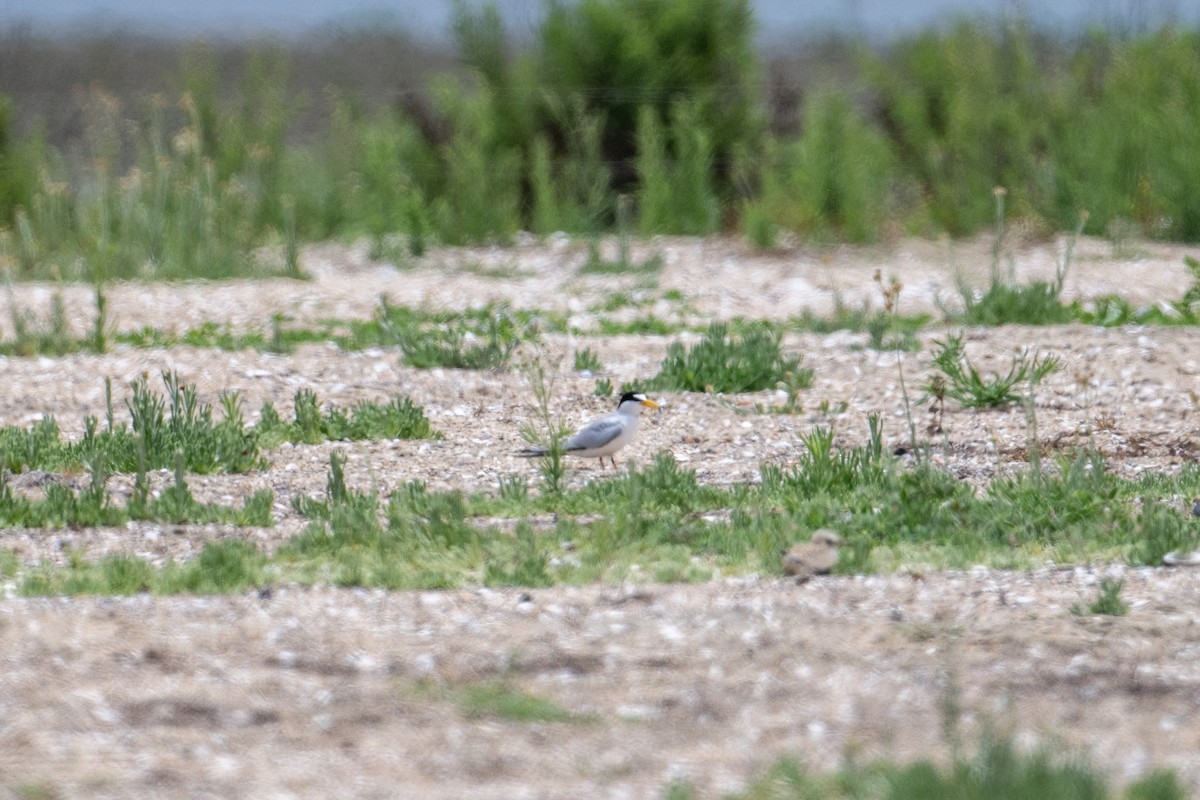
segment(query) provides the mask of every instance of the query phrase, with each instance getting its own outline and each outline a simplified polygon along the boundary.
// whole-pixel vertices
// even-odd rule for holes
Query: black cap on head
[[[624,392],[621,396],[618,402],[618,407],[626,401],[637,402],[641,402],[647,398],[643,392]]]

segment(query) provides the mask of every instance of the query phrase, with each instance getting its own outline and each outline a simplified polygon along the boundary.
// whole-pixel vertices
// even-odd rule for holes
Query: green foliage
[[[115,527],[132,520],[178,523],[219,523],[244,526],[264,527],[272,524],[271,511],[274,495],[266,489],[247,497],[241,508],[200,503],[192,497],[181,470],[177,467],[174,484],[165,488],[158,496],[151,499],[144,492],[136,490],[125,508],[112,504],[106,486],[109,475],[102,455],[95,455],[89,467],[90,479],[86,488],[74,489],[66,480],[46,476],[44,497],[36,500],[14,492],[4,473],[0,472],[0,526],[26,528],[92,527],[100,526]]]
[[[995,24],[968,22],[899,39],[872,52],[848,44],[846,75],[802,90],[805,101],[792,132],[787,108],[766,109],[747,0],[585,0],[551,3],[524,52],[508,41],[495,11],[461,4],[454,32],[469,72],[407,90],[399,107],[367,104],[335,88],[326,102],[296,93],[287,56],[279,47],[259,46],[227,89],[217,77],[229,71],[206,46],[183,47],[175,81],[183,96],[129,101],[94,90],[78,99],[79,140],[60,150],[45,145],[41,132],[20,133],[12,103],[0,101],[0,268],[19,278],[84,280],[217,278],[274,273],[298,276],[300,242],[330,236],[370,236],[378,255],[419,255],[433,244],[509,240],[520,229],[597,234],[613,225],[620,192],[636,196],[640,232],[706,233],[737,224],[758,247],[771,247],[783,229],[819,239],[871,241],[893,232],[971,234],[994,222],[994,188],[1008,192],[1004,216],[1028,220],[1040,230],[1068,229],[1089,208],[1086,231],[1200,241],[1200,69],[1196,56],[1200,32],[1175,27],[1133,37],[1093,33],[1067,41],[1038,33],[1017,15]],[[329,124],[313,134],[297,111],[327,102]],[[1053,310],[1044,292],[996,300],[1001,305],[1027,302]],[[773,136],[764,134],[765,109],[782,122]]]
[[[965,307],[959,320],[965,325],[980,325],[993,326],[1007,324],[1043,325],[1062,324],[1072,321],[1077,317],[1071,307],[1061,303],[1055,287],[1043,281],[1036,281],[1031,283],[1017,285],[993,281],[986,293],[977,299],[970,292],[964,292]]]
[[[804,129],[799,139],[791,141],[767,140],[760,160],[744,167],[749,173],[745,178],[758,187],[756,196],[743,206],[743,231],[760,248],[773,246],[778,229],[789,230],[806,237],[863,242],[878,240],[890,211],[888,203],[893,157],[887,139],[854,109],[850,97],[836,92],[810,94],[803,109]]]
[[[933,363],[940,373],[926,384],[927,396],[938,394],[955,400],[966,408],[983,408],[998,407],[1016,402],[1019,398],[1015,387],[1028,381],[1036,384],[1060,368],[1060,360],[1052,355],[1028,357],[1025,351],[1013,356],[1007,373],[984,378],[963,352],[962,334],[948,336],[945,341],[935,341],[936,349],[933,356]]]
[[[764,463],[759,484],[708,486],[666,452],[645,467],[597,477],[579,486],[545,481],[535,493],[524,475],[505,476],[496,496],[430,491],[417,482],[402,485],[383,504],[377,494],[348,485],[343,456],[333,452],[324,496],[294,498],[294,508],[310,522],[305,530],[280,547],[269,561],[251,548],[241,554],[230,585],[249,586],[264,581],[400,588],[441,588],[475,584],[538,586],[620,580],[636,575],[662,581],[702,581],[716,574],[778,570],[779,552],[820,527],[833,527],[846,539],[837,571],[853,573],[888,570],[916,563],[932,569],[963,569],[978,563],[1022,569],[1038,563],[1128,559],[1131,563],[1158,563],[1165,549],[1195,545],[1190,522],[1168,505],[1179,497],[1200,494],[1197,470],[1128,482],[1108,472],[1098,454],[1082,454],[994,481],[982,492],[927,463],[904,467],[884,448],[881,422],[873,417],[864,447],[839,447],[832,429],[818,428],[803,437],[796,462],[785,468]],[[45,501],[31,501],[0,485],[0,525],[122,524],[127,518],[191,522],[213,520],[241,526],[269,524],[272,498],[268,492],[250,498],[241,509],[197,506],[181,476],[152,499],[141,474],[127,509],[112,506],[103,490],[103,471],[91,489],[47,488]],[[0,565],[28,593],[105,590],[101,586],[149,586],[149,591],[202,591],[194,562],[146,570],[132,563],[113,565],[107,583],[94,583],[94,564],[80,560],[65,567]],[[528,518],[553,510],[552,528],[535,527]],[[512,518],[514,525],[497,524],[497,517]]]
[[[645,236],[664,233],[704,235],[716,232],[719,221],[720,208],[712,177],[713,154],[707,131],[701,126],[697,106],[682,101],[671,108],[670,123],[665,131],[655,110],[644,106],[638,116],[636,166],[639,182],[639,230]]]
[[[156,592],[166,594],[186,593],[197,594],[225,594],[242,591],[262,583],[264,579],[266,558],[253,543],[235,538],[206,542],[197,558],[180,564],[169,563],[161,572],[158,585],[153,587]]]
[[[1146,234],[1190,241],[1200,239],[1200,203],[1191,189],[1200,178],[1200,162],[1193,155],[1200,146],[1200,67],[1195,59],[1200,33],[1193,29],[1165,27],[1155,33],[1123,40],[1097,34],[1082,41],[1072,58],[1071,123],[1061,127],[1054,149],[1057,205],[1060,217],[1083,206],[1092,213],[1087,232],[1101,236],[1113,220],[1130,219]]]
[[[573,365],[573,370],[577,372],[599,372],[603,371],[604,367],[598,356],[592,351],[590,347],[584,347],[583,349],[575,351]]]
[[[111,387],[106,383],[110,403],[105,428],[93,417],[86,418],[84,434],[78,443],[63,442],[57,422],[50,416],[27,428],[12,426],[0,428],[0,467],[11,471],[72,469],[85,464],[102,464],[105,471],[132,472],[178,466],[179,453],[183,455],[183,470],[198,473],[230,472],[239,473],[265,468],[267,461],[260,451],[286,441],[309,443],[333,440],[416,438],[438,438],[420,407],[403,395],[384,405],[362,401],[348,412],[334,407],[323,415],[314,394],[303,389],[295,395],[295,422],[284,422],[270,402],[264,405],[258,426],[246,426],[238,392],[224,393],[220,396],[223,418],[215,421],[210,404],[200,402],[196,386],[183,384],[175,373],[165,372],[161,375],[168,394],[164,397],[149,389],[148,380],[142,377],[131,383],[132,397],[126,401],[133,426],[115,424],[111,404]]]
[[[0,460],[13,472],[25,469],[63,469],[101,458],[108,469],[130,473],[139,467],[139,447],[148,470],[175,466],[177,451],[184,452],[186,469],[199,473],[224,472],[245,472],[263,467],[266,461],[260,454],[255,432],[244,424],[237,393],[222,395],[223,419],[214,421],[211,405],[199,402],[196,386],[181,384],[177,374],[164,371],[161,376],[168,394],[164,397],[150,390],[147,378],[139,378],[131,384],[132,397],[125,402],[132,418],[132,428],[114,424],[110,412],[107,428],[101,430],[95,417],[85,420],[85,433],[78,443],[63,442],[54,418],[45,419],[26,430],[14,427],[0,428]]]
[[[556,158],[547,138],[540,136],[534,140],[531,158],[530,179],[533,202],[531,230],[542,235],[560,231],[594,234],[604,230],[612,213],[613,198],[610,191],[612,172],[602,153],[602,118],[584,110],[581,97],[576,97],[570,108],[557,114],[566,130],[566,152]]]
[[[377,330],[380,344],[397,344],[404,353],[406,364],[418,368],[433,368],[488,369],[506,366],[516,348],[524,342],[537,339],[538,328],[504,306],[497,306],[461,315],[447,314],[421,315],[408,308],[390,306],[384,299],[377,320]],[[354,333],[358,339],[364,331],[360,329]]]
[[[85,451],[95,443],[115,454],[112,463],[118,471],[131,472],[137,467],[136,454],[132,445],[136,436],[144,445],[148,469],[174,466],[177,452],[183,452],[188,471],[200,473],[223,472],[246,472],[264,467],[267,461],[260,455],[256,434],[244,425],[238,393],[221,394],[224,419],[214,422],[211,404],[201,402],[195,385],[181,384],[178,374],[163,371],[162,378],[167,394],[165,398],[150,391],[147,378],[140,378],[131,383],[132,397],[127,403],[131,418],[131,430],[127,431],[122,427],[90,437],[86,435],[81,445]]]
[[[518,690],[499,682],[468,685],[462,691],[461,704],[464,714],[469,718],[492,717],[519,722],[567,722],[575,720],[575,716],[558,705],[547,700]]]
[[[254,428],[263,446],[273,447],[284,441],[296,443],[316,444],[325,441],[349,441],[369,439],[435,439],[441,436],[433,429],[420,406],[415,405],[408,396],[398,396],[385,405],[361,401],[352,408],[349,414],[338,408],[331,408],[326,415],[322,413],[317,396],[309,390],[301,389],[294,395],[294,422],[285,423],[269,403],[264,406],[260,421]]]
[[[1035,37],[1020,20],[993,29],[964,22],[948,30],[926,32],[901,42],[885,56],[873,58],[866,73],[880,104],[879,115],[894,150],[927,206],[921,210],[938,228],[959,236],[991,222],[993,186],[1009,187],[1018,210],[1025,211],[1053,189],[1039,155],[1047,150],[1057,125],[1068,122],[1057,90],[1061,73],[1048,73],[1038,61]]]
[[[738,334],[729,334],[727,325],[713,322],[699,342],[687,349],[679,342],[672,343],[658,373],[646,383],[646,388],[662,391],[679,391],[737,393],[773,388],[778,382],[789,381],[800,386],[811,386],[812,370],[799,368],[800,357],[785,356],[780,349],[781,332],[765,325],[750,325]]]
[[[419,694],[431,696],[438,700],[452,702],[468,719],[494,718],[513,722],[550,723],[585,722],[589,717],[573,714],[555,703],[514,687],[506,678],[466,684],[446,684],[421,681],[414,687]]]
[[[1125,581],[1109,578],[1103,578],[1100,583],[1097,598],[1087,607],[1087,613],[1094,615],[1123,616],[1128,613],[1129,607],[1120,597],[1120,593],[1124,586]],[[1073,605],[1070,610],[1075,616],[1081,616],[1085,613],[1083,608],[1078,605]]]
[[[1171,552],[1196,550],[1195,532],[1188,523],[1188,519],[1170,507],[1158,502],[1147,502],[1143,507],[1137,520],[1136,537],[1128,557],[1129,562],[1134,565],[1159,566],[1163,563],[1163,557]]]
[[[474,95],[465,95],[447,87],[439,95],[444,111],[454,126],[455,136],[441,148],[441,160],[445,170],[441,192],[431,206],[431,215],[440,240],[449,245],[491,240],[507,241],[523,225],[520,214],[521,156],[518,148],[504,144],[504,132],[496,128],[501,123],[494,113],[495,103],[491,103],[487,91]]]
[[[520,523],[516,529],[516,548],[507,543],[502,547],[492,547],[495,554],[487,559],[484,576],[484,585],[495,586],[513,586],[544,587],[554,585],[554,579],[548,569],[548,557],[544,546],[527,523]]]
[[[535,357],[524,364],[523,368],[536,404],[537,422],[524,424],[521,429],[522,437],[536,448],[540,448],[545,451],[540,459],[539,468],[543,481],[543,489],[551,498],[559,495],[564,487],[566,475],[565,454],[565,442],[571,432],[562,419],[553,415],[550,410],[554,391],[555,369],[542,361],[540,357]]]
[[[1073,800],[1107,800],[1113,797],[1183,800],[1187,792],[1174,772],[1161,769],[1129,785],[1123,793],[1113,795],[1102,772],[1078,757],[1062,757],[1044,748],[1025,753],[1010,739],[987,735],[971,753],[958,754],[949,765],[937,765],[925,760],[902,764],[884,760],[864,765],[851,761],[830,774],[816,774],[791,757],[782,757],[743,793],[729,796],[729,800],[843,800],[856,797],[871,800],[961,800],[967,798],[990,798],[1013,800],[1020,798],[1051,797]]]
[[[0,179],[0,229],[15,223],[17,211],[31,207],[37,183],[36,165],[44,159],[41,142],[36,136],[22,142],[14,133],[14,107],[9,98],[0,94]]]
[[[754,53],[753,22],[746,0],[663,0],[649,4],[635,0],[584,0],[578,3],[551,2],[538,33],[531,57],[550,110],[582,101],[584,114],[601,122],[601,150],[605,161],[616,165],[618,186],[628,185],[630,162],[644,155],[629,133],[636,131],[639,138],[647,136],[648,113],[659,126],[675,126],[675,146],[688,153],[668,149],[663,156],[681,163],[679,177],[687,179],[689,191],[714,179],[739,145],[755,140],[760,124],[756,86],[759,69]],[[679,128],[681,115],[694,122],[697,138],[687,141]],[[685,218],[692,224],[703,221],[707,200],[703,195],[692,199],[701,214]],[[551,141],[570,141],[569,132],[550,122]],[[687,103],[688,111],[680,111],[679,102]]]

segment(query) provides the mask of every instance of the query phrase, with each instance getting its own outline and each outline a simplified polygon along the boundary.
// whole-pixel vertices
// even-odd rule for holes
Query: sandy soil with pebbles
[[[901,758],[945,755],[939,716],[947,685],[957,686],[967,734],[997,723],[1028,744],[1056,739],[1088,753],[1119,782],[1157,765],[1174,767],[1200,794],[1200,571],[1095,565],[1031,571],[818,578],[801,587],[774,576],[721,577],[697,586],[636,585],[411,594],[283,587],[265,597],[0,599],[0,790],[47,786],[63,797],[657,797],[672,779],[688,780],[705,798],[738,789],[779,755],[795,755],[815,770],[835,766],[846,753]],[[368,319],[379,301],[458,308],[492,302],[567,312],[581,329],[596,325],[595,306],[619,289],[650,300],[641,311],[667,319],[775,318],[881,301],[874,273],[902,278],[905,313],[954,305],[956,277],[985,282],[992,244],[905,241],[878,248],[797,249],[762,255],[727,240],[672,239],[647,243],[634,255],[661,252],[665,263],[657,289],[639,288],[639,278],[577,275],[585,250],[566,240],[497,249],[439,251],[402,270],[368,261],[364,249],[321,244],[306,251],[303,264],[313,280],[169,286],[117,285],[108,291],[114,327],[183,330],[211,321],[262,331],[276,313],[297,324],[326,319]],[[126,552],[153,559],[189,557],[209,538],[239,535],[270,548],[302,528],[290,498],[322,492],[331,448],[347,453],[347,481],[386,493],[414,478],[436,488],[494,491],[501,476],[536,468],[516,456],[519,424],[532,416],[520,371],[471,373],[406,368],[394,350],[342,351],[312,344],[286,356],[183,348],[160,351],[121,347],[103,356],[1,360],[0,423],[22,425],[52,413],[69,437],[80,434],[84,416],[104,414],[103,378],[111,377],[119,405],[130,379],[171,368],[214,403],[219,390],[239,390],[252,420],[265,400],[284,410],[301,387],[338,406],[409,394],[446,438],[433,442],[388,441],[287,447],[269,453],[271,468],[248,476],[195,476],[189,485],[202,500],[232,502],[262,487],[276,492],[276,526],[263,530],[134,524],[123,530],[0,530],[0,545],[27,561]],[[1196,459],[1200,358],[1193,329],[1074,326],[967,330],[967,353],[984,368],[1005,368],[1015,348],[1035,347],[1064,361],[1037,397],[1038,434],[1053,449],[1067,449],[1090,436],[1121,474],[1175,470]],[[666,450],[708,484],[754,481],[761,461],[789,463],[814,425],[833,425],[842,445],[863,442],[869,413],[880,413],[889,445],[907,442],[896,353],[867,350],[863,334],[788,335],[816,376],[799,415],[747,413],[777,396],[668,395],[624,456],[643,462]],[[1085,299],[1114,291],[1142,305],[1175,299],[1190,282],[1182,257],[1197,250],[1144,243],[1118,259],[1107,242],[1085,240],[1076,251],[1064,294]],[[980,485],[1026,463],[1025,410],[973,412],[949,408],[935,457],[958,478]],[[575,423],[608,407],[590,394],[595,379],[568,371],[575,348],[592,347],[613,383],[653,374],[670,341],[655,337],[555,337],[536,348],[548,362],[561,358],[555,409]],[[528,723],[469,718],[429,685],[451,688],[499,678],[587,717],[584,722]],[[1125,577],[1128,617],[1074,618],[1067,609],[1094,597],[1099,579],[1110,574]],[[1052,277],[1061,242],[1033,242],[1012,251],[1011,267],[1019,280]],[[86,286],[61,290],[75,326],[89,327],[92,301]],[[7,298],[19,308],[45,309],[56,287],[14,286]],[[910,394],[931,370],[927,347],[903,358]],[[595,464],[578,464],[570,479],[580,483],[599,476]],[[46,476],[16,476],[17,490],[35,492]],[[129,481],[114,478],[112,492],[128,492]]]

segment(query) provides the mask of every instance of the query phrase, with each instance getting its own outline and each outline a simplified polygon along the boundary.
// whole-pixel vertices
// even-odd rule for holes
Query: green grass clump
[[[391,306],[384,297],[372,323],[354,325],[349,340],[356,349],[367,345],[400,347],[404,354],[406,364],[419,368],[493,369],[506,366],[517,347],[528,341],[535,341],[541,332],[539,326],[528,313],[513,312],[505,306],[491,306],[462,313],[444,312],[422,312],[405,307]]]
[[[1073,321],[1077,316],[1074,310],[1060,301],[1056,287],[1043,281],[1037,281],[1018,285],[999,282],[992,283],[987,292],[977,299],[969,293],[963,293],[966,299],[965,308],[959,318],[964,325],[994,326],[1008,324],[1047,325],[1062,324]]]
[[[576,723],[590,721],[590,717],[574,714],[554,702],[519,689],[506,679],[493,679],[472,683],[446,685],[423,681],[416,684],[413,689],[420,695],[454,703],[468,719],[490,718],[521,723]]]
[[[878,350],[895,350],[916,351],[920,346],[916,334],[929,323],[931,318],[928,314],[917,314],[908,316],[888,313],[884,310],[874,309],[865,304],[860,308],[851,308],[836,301],[833,314],[828,317],[818,316],[809,311],[788,320],[787,327],[794,330],[824,334],[842,330],[869,333],[869,347]]]
[[[1086,612],[1094,615],[1123,616],[1128,613],[1129,607],[1120,597],[1120,593],[1124,586],[1124,581],[1110,578],[1105,578],[1101,580],[1096,599],[1088,607]],[[1073,615],[1082,616],[1085,612],[1081,606],[1073,605],[1070,610]]]
[[[588,372],[595,373],[604,371],[604,367],[598,356],[588,346],[575,352],[573,362],[573,370],[577,372]]]
[[[729,334],[727,325],[712,322],[700,342],[686,349],[680,342],[672,343],[657,375],[646,382],[645,388],[661,391],[682,391],[732,393],[749,392],[772,388],[789,379],[804,386],[811,385],[812,371],[799,368],[800,357],[785,356],[781,350],[781,333],[767,326],[750,326],[738,334]]]
[[[992,408],[1008,405],[1018,400],[1017,387],[1027,382],[1037,383],[1061,367],[1060,359],[1053,355],[1027,357],[1028,353],[1022,352],[1012,357],[1009,369],[1004,375],[996,374],[985,378],[964,354],[961,334],[947,336],[945,341],[936,341],[933,362],[939,373],[926,384],[927,396],[949,397],[967,408]]]
[[[490,717],[517,722],[570,722],[579,720],[575,715],[553,702],[514,688],[502,682],[486,682],[462,687],[459,693],[458,701],[464,714],[470,718]]]

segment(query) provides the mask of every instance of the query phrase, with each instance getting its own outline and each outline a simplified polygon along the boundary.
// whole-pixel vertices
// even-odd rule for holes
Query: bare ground
[[[654,797],[673,779],[688,780],[705,797],[738,789],[779,755],[794,755],[814,770],[833,768],[846,753],[902,759],[945,755],[941,708],[956,696],[968,737],[991,723],[1014,732],[1024,745],[1060,739],[1124,782],[1155,766],[1175,767],[1194,791],[1200,790],[1200,575],[1189,570],[1050,565],[1030,573],[938,573],[914,563],[898,576],[828,577],[799,586],[772,576],[721,576],[695,586],[626,585],[538,590],[395,593],[278,587],[269,596],[35,599],[0,598],[0,788],[46,787],[65,797]],[[445,440],[284,447],[263,474],[191,478],[200,499],[232,502],[262,487],[276,491],[278,524],[268,531],[140,524],[117,530],[0,531],[0,545],[26,561],[127,552],[154,559],[188,557],[211,537],[248,536],[268,548],[301,529],[290,497],[322,491],[330,448],[348,453],[348,481],[387,492],[413,478],[436,488],[494,491],[501,476],[534,468],[512,455],[531,410],[522,373],[409,370],[392,350],[351,353],[310,345],[289,356],[176,348],[166,351],[120,348],[108,355],[3,360],[0,424],[26,424],[51,412],[70,436],[104,409],[103,378],[111,377],[119,400],[129,379],[171,368],[213,400],[219,390],[238,389],[252,412],[267,400],[286,410],[299,387],[339,406],[406,393],[423,406]],[[570,243],[435,253],[406,271],[369,262],[359,249],[320,245],[304,254],[311,281],[113,287],[108,294],[116,327],[184,329],[210,320],[261,329],[275,312],[297,321],[369,317],[383,292],[397,302],[459,308],[491,301],[568,312],[581,328],[595,323],[593,307],[615,290],[683,293],[684,302],[653,301],[645,310],[665,318],[781,317],[880,300],[874,272],[903,279],[902,311],[954,304],[956,269],[977,284],[986,277],[991,243],[900,242],[880,249],[793,250],[759,256],[730,241],[666,240],[647,244],[667,262],[656,290],[638,289],[636,279],[577,276],[583,248]],[[1174,470],[1195,459],[1200,357],[1190,330],[1069,327],[970,329],[967,352],[984,367],[1005,368],[1015,347],[1059,354],[1065,367],[1041,388],[1037,403],[1038,438],[1053,451],[1091,439],[1121,474]],[[881,412],[889,445],[908,441],[896,354],[862,348],[864,334],[789,336],[817,376],[799,415],[745,413],[778,397],[666,396],[664,411],[649,420],[628,455],[642,461],[665,449],[711,484],[756,480],[759,463],[794,460],[802,432],[831,423],[843,445],[863,442],[868,412]],[[1068,298],[1118,292],[1137,304],[1174,300],[1189,283],[1181,247],[1143,245],[1117,259],[1106,242],[1084,241],[1067,278]],[[976,484],[1024,466],[1028,436],[1023,410],[977,413],[951,409],[935,457],[955,475]],[[575,422],[604,408],[590,378],[569,373],[571,351],[587,344],[599,355],[613,384],[654,373],[668,343],[655,337],[551,338],[537,349],[544,359],[562,358],[555,409]],[[453,700],[455,689],[492,679],[552,700],[582,718],[554,723],[468,717]],[[1072,617],[1069,606],[1093,599],[1101,576],[1125,577],[1129,616]],[[1012,263],[1020,280],[1051,277],[1062,243],[1033,243],[1017,248]],[[54,287],[20,285],[9,297],[20,308],[45,308]],[[903,358],[910,394],[929,371],[929,347]],[[64,296],[81,331],[90,319],[88,290],[70,288]],[[587,463],[571,476],[578,483],[598,476]]]

